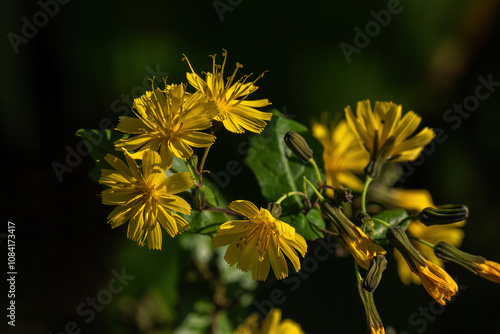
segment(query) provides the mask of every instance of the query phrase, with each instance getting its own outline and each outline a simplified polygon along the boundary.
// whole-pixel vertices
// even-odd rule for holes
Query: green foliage
[[[90,155],[95,162],[95,166],[89,173],[90,178],[96,182],[98,182],[101,175],[101,169],[109,169],[112,167],[103,159],[107,154],[111,154],[123,160],[124,156],[122,152],[115,150],[114,142],[120,139],[127,138],[129,135],[114,130],[106,129],[103,131],[92,129],[78,129],[75,134],[82,138],[87,148],[90,152]]]
[[[189,231],[192,232],[208,233],[215,232],[219,225],[230,220],[229,216],[222,212],[209,210],[205,210],[201,211],[193,209],[190,215],[186,215],[180,214],[189,223],[191,227]]]
[[[397,209],[386,210],[373,217],[384,221],[392,226],[398,225],[401,221],[408,217],[408,213],[404,210],[399,208]],[[387,230],[386,226],[375,220],[373,227],[374,232],[372,236],[378,243],[384,245],[389,243],[385,238]],[[402,231],[406,230],[410,222],[410,219],[403,224],[399,226],[404,230]]]
[[[285,216],[281,216],[279,219],[289,224],[295,228],[297,233],[301,235],[307,240],[313,240],[319,237],[323,237],[323,233],[313,227],[316,226],[321,228],[325,228],[325,223],[318,208],[315,208],[310,210],[307,214],[301,212]]]
[[[317,182],[316,175],[313,167],[309,164],[305,164],[289,150],[283,139],[285,134],[289,131],[294,131],[302,135],[314,150],[316,141],[310,133],[307,127],[293,120],[284,117],[278,111],[274,110],[273,120],[268,125],[262,134],[254,135],[250,141],[250,149],[245,162],[251,169],[255,175],[261,189],[262,194],[267,201],[275,201],[286,193],[294,191],[304,191],[303,182],[303,176],[305,176],[314,183]],[[285,210],[291,207],[298,208],[303,207],[302,198],[294,196],[282,203],[283,209]],[[323,165],[319,161],[318,165]],[[311,191],[307,192],[312,195]]]

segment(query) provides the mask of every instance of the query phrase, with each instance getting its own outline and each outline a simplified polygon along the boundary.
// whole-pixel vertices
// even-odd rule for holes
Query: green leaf
[[[228,203],[228,202],[221,192],[217,190],[216,189],[210,181],[205,178],[203,180],[204,186],[203,184],[203,189],[205,193],[205,197],[208,205],[211,206],[221,208],[227,207]]]
[[[96,163],[94,169],[89,172],[90,178],[96,182],[98,182],[101,174],[101,169],[109,169],[112,167],[103,158],[108,154],[112,154],[120,159],[124,159],[123,153],[115,150],[114,143],[117,140],[127,138],[129,135],[114,130],[106,129],[103,131],[92,129],[78,129],[75,134],[83,139],[84,143],[90,152],[90,155]]]
[[[392,226],[398,225],[402,220],[408,217],[408,213],[402,209],[393,209],[389,210],[386,210],[373,217],[384,221]],[[386,244],[389,242],[385,238],[387,229],[388,228],[379,222],[373,221],[374,232],[372,236],[379,244]],[[411,221],[406,221],[403,225],[399,226],[405,231]]]
[[[279,219],[289,224],[295,228],[296,232],[303,236],[307,240],[313,240],[319,237],[323,237],[323,234],[315,229],[311,224],[317,226],[321,228],[325,228],[325,223],[318,208],[316,208],[311,210],[305,215],[301,212],[297,214],[285,216],[281,216]]]
[[[315,158],[319,166],[322,166],[321,153],[321,149],[316,149],[319,145],[309,132],[307,127],[297,122],[282,116],[278,111],[274,110],[274,115],[272,120],[261,134],[253,135],[250,140],[250,147],[248,155],[245,159],[245,163],[249,166],[255,175],[260,186],[262,194],[268,202],[275,201],[284,194],[293,191],[304,191],[303,184],[303,174],[315,185],[318,181],[314,169],[310,164],[305,164],[289,150],[283,139],[284,135],[289,131],[295,131],[303,136],[316,154]],[[295,207],[295,211],[302,206],[302,198],[299,196],[292,196],[281,203],[284,208]],[[313,196],[312,191],[308,190],[308,194]]]
[[[188,231],[194,232],[198,231],[202,229],[201,233],[215,232],[220,225],[230,220],[231,220],[229,216],[222,212],[209,210],[205,210],[201,211],[192,209],[190,216],[186,215],[180,214],[189,223],[191,227]]]
[[[183,172],[189,172],[189,170],[184,160],[179,158],[175,156],[173,156],[173,158],[172,163],[170,167],[167,171],[167,176],[169,176],[176,173]]]

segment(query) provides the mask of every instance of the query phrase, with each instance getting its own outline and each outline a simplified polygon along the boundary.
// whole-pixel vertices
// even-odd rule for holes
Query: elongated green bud
[[[382,274],[385,270],[387,265],[387,261],[384,255],[379,254],[373,258],[366,276],[363,283],[363,288],[369,292],[373,292],[378,286],[382,278]]]
[[[292,151],[296,155],[304,162],[308,162],[313,156],[313,150],[309,146],[306,141],[301,135],[293,131],[285,133],[284,140],[286,144]]]
[[[457,222],[462,221],[468,218],[469,214],[468,206],[463,205],[459,205],[452,204],[448,205],[445,205],[434,208],[428,207],[421,211],[418,215],[421,222],[427,226],[436,225],[440,225],[449,224]]]
[[[448,243],[441,241],[436,246],[434,249],[434,252],[436,256],[444,260],[457,264],[475,274],[482,271],[481,267],[477,264],[484,264],[486,261],[486,259],[480,256],[473,255],[462,251]]]
[[[282,208],[280,204],[274,202],[270,202],[267,209],[271,214],[274,218],[279,219],[279,216],[280,218],[282,212]]]
[[[365,311],[365,315],[367,324],[367,328],[370,333],[385,333],[384,326],[379,315],[376,307],[374,301],[373,294],[367,291],[362,287],[362,283],[358,282],[357,286],[359,295]]]
[[[420,263],[424,268],[426,265],[425,260],[417,249],[413,245],[408,238],[405,232],[401,228],[400,226],[394,226],[387,229],[386,237],[395,248],[402,254],[410,268],[414,273],[419,273],[418,267],[416,263]]]

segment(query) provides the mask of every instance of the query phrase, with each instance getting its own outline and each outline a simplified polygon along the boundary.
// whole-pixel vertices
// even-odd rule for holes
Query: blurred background
[[[1,240],[4,247],[8,220],[16,224],[16,328],[7,327],[5,315],[2,321],[7,333],[174,333],[210,333],[210,316],[215,309],[208,294],[210,283],[200,278],[201,271],[191,269],[192,245],[207,245],[208,238],[164,239],[162,251],[150,251],[127,240],[124,226],[112,231],[105,221],[111,208],[100,204],[100,187],[87,176],[94,164],[90,157],[67,157],[82,147],[74,132],[83,127],[96,129],[129,112],[132,100],[150,87],[149,78],[167,76],[170,83],[186,82],[187,63],[180,60],[186,55],[197,72],[211,70],[211,53],[221,55],[223,47],[228,51],[228,75],[237,61],[244,65],[241,74],[269,72],[257,83],[260,88],[252,99],[269,98],[274,107],[306,125],[323,111],[343,114],[343,108],[362,99],[393,101],[422,115],[425,126],[442,129],[443,136],[433,152],[424,155],[398,186],[431,190],[436,204],[463,203],[471,207],[462,249],[500,262],[497,162],[500,152],[500,48],[499,1],[486,0],[355,1],[339,3],[323,1],[244,1],[240,0],[192,1],[68,1],[39,1],[4,2],[0,23],[4,37],[0,48],[1,68],[0,128],[4,151],[2,155]],[[421,286],[404,286],[396,276],[395,263],[390,255],[387,273],[375,296],[378,310],[389,333],[500,333],[498,321],[500,286],[473,276],[451,265],[445,267],[461,286],[461,294],[444,309],[436,308]],[[299,322],[307,333],[365,333],[363,309],[357,298],[351,259],[329,257],[294,290],[282,282],[268,282],[257,287],[255,300],[267,300],[274,289],[284,290],[283,316]],[[249,136],[224,134],[211,152],[207,168],[219,172],[231,158],[241,160],[236,147]],[[250,170],[245,166],[242,173],[232,178],[224,196],[229,199],[246,198],[265,206]],[[259,308],[249,301],[225,313],[217,325],[220,333],[240,323],[250,310]],[[110,295],[110,281],[120,275],[123,289]],[[200,246],[198,258],[212,257],[212,249]],[[2,310],[7,307],[6,291],[2,291]],[[97,298],[107,305],[90,305]],[[53,170],[62,165],[68,166],[61,173]],[[311,241],[311,249],[320,245]]]

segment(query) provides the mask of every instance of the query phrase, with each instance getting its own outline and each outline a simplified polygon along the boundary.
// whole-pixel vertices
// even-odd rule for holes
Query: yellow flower
[[[229,221],[221,225],[212,241],[214,247],[229,245],[224,257],[231,266],[237,263],[237,268],[245,272],[252,270],[252,278],[263,281],[267,278],[270,266],[272,267],[275,275],[279,280],[288,276],[288,269],[285,254],[298,272],[301,267],[296,250],[304,257],[307,250],[307,245],[305,239],[297,233],[292,226],[273,217],[269,211],[263,208],[259,210],[253,203],[243,200],[238,200],[230,203],[229,208],[245,216],[249,220],[239,220]]]
[[[327,184],[336,188],[342,186],[348,187],[355,191],[361,191],[364,183],[354,174],[363,174],[363,170],[369,162],[369,155],[359,144],[355,136],[348,126],[345,120],[340,121],[335,127],[334,123],[327,127],[328,122],[327,117],[323,116],[321,123],[313,121],[312,126],[312,132],[314,137],[319,140],[323,147],[323,156],[326,181]]]
[[[433,130],[427,127],[422,130],[416,135],[409,138],[415,131],[421,122],[421,117],[412,111],[407,112],[402,118],[402,107],[391,102],[375,102],[374,111],[372,111],[369,99],[357,102],[357,118],[354,115],[349,105],[345,109],[345,113],[348,125],[355,134],[360,143],[371,155],[372,161],[376,163],[381,163],[385,161],[401,162],[415,160],[419,155],[424,147],[434,138],[435,134]]]
[[[388,228],[386,238],[395,246],[395,254],[398,250],[406,262],[411,271],[417,275],[428,293],[438,302],[443,305],[447,303],[444,301],[449,299],[458,292],[458,287],[456,283],[447,273],[444,269],[426,259],[410,241],[407,235],[399,225]]]
[[[460,222],[447,225],[440,225],[426,226],[419,221],[412,221],[409,225],[406,231],[410,235],[434,244],[444,241],[457,247],[461,245],[462,240],[464,236],[464,232],[459,227],[465,226],[465,221]],[[398,267],[398,273],[401,280],[404,284],[408,285],[412,283],[416,284],[420,284],[420,280],[418,276],[413,273],[408,266],[401,253],[396,250],[394,254]],[[443,261],[435,255],[433,249],[416,241],[410,240],[414,247],[428,259],[439,266],[444,266]]]
[[[430,192],[424,189],[408,189],[392,188],[384,186],[378,183],[372,183],[370,188],[369,197],[375,201],[386,206],[400,208],[411,211],[420,211],[428,207],[435,207]]]
[[[136,135],[126,139],[122,139],[115,142],[117,150],[123,148],[135,151],[134,158],[140,159],[146,150],[152,150],[160,153],[163,168],[170,166],[174,155],[182,159],[188,159],[193,153],[192,147],[206,147],[212,145],[215,140],[215,136],[198,131],[211,127],[211,120],[217,111],[213,103],[203,103],[192,95],[188,95],[185,91],[185,84],[168,86],[164,91],[157,88],[134,100],[134,112],[138,118],[122,116],[116,130],[123,132]]]
[[[368,269],[373,258],[378,255],[383,255],[387,253],[382,247],[378,245],[362,231],[358,226],[352,225],[352,232],[349,237],[342,235],[344,241],[347,245],[351,253],[358,264],[363,268],[367,270]]]
[[[360,228],[355,225],[346,217],[341,208],[330,205],[327,201],[321,202],[321,210],[326,219],[335,225],[336,229],[340,234],[344,242],[349,249],[357,264],[368,271],[372,259],[378,255],[383,255],[387,253],[383,248],[375,243],[372,238],[369,238]]]
[[[434,253],[440,258],[453,263],[457,264],[473,273],[478,275],[495,283],[500,283],[500,264],[492,261],[486,260],[484,257],[470,254],[462,251],[450,244],[443,241],[441,241],[434,247]]]
[[[135,241],[142,246],[147,238],[149,249],[161,249],[162,236],[160,224],[172,238],[189,227],[188,223],[174,212],[178,212],[189,215],[191,208],[187,202],[176,194],[188,189],[194,184],[191,174],[187,172],[178,173],[165,179],[165,170],[160,167],[161,159],[158,153],[149,150],[144,153],[141,170],[128,152],[124,151],[127,164],[109,153],[105,159],[115,170],[103,169],[100,183],[110,187],[102,192],[102,203],[108,205],[116,205],[115,209],[109,214],[108,219],[113,229],[128,221],[127,237]]]
[[[251,82],[245,82],[251,75],[245,75],[235,82],[235,77],[239,68],[243,67],[240,63],[236,63],[236,68],[232,75],[224,81],[224,72],[227,55],[226,49],[223,53],[224,60],[222,65],[215,64],[215,55],[212,56],[213,60],[213,67],[212,72],[207,72],[205,81],[196,73],[184,54],[184,58],[188,63],[192,73],[187,73],[187,78],[189,82],[197,91],[194,95],[202,100],[215,102],[218,112],[214,120],[221,121],[226,129],[235,133],[243,133],[247,130],[256,133],[260,133],[266,125],[265,121],[269,121],[272,117],[272,113],[258,111],[256,108],[263,107],[271,104],[268,99],[263,99],[250,101],[246,99],[251,93],[255,92],[259,88],[254,84],[263,74]]]
[[[418,269],[418,276],[420,277],[422,284],[428,293],[438,302],[442,305],[446,305],[446,300],[450,300],[458,291],[458,287],[456,283],[445,270],[431,262],[424,259],[426,266],[421,265],[418,261],[414,261]]]
[[[482,277],[491,281],[495,283],[500,283],[500,264],[492,261],[485,260],[485,263],[477,263],[477,264],[482,270],[478,271],[478,274]]]
[[[238,326],[234,332],[234,334],[305,334],[300,325],[292,320],[288,319],[281,321],[281,310],[276,308],[271,310],[264,320],[260,329],[259,330],[258,323],[258,318],[257,314],[253,314],[246,319],[244,324]]]

